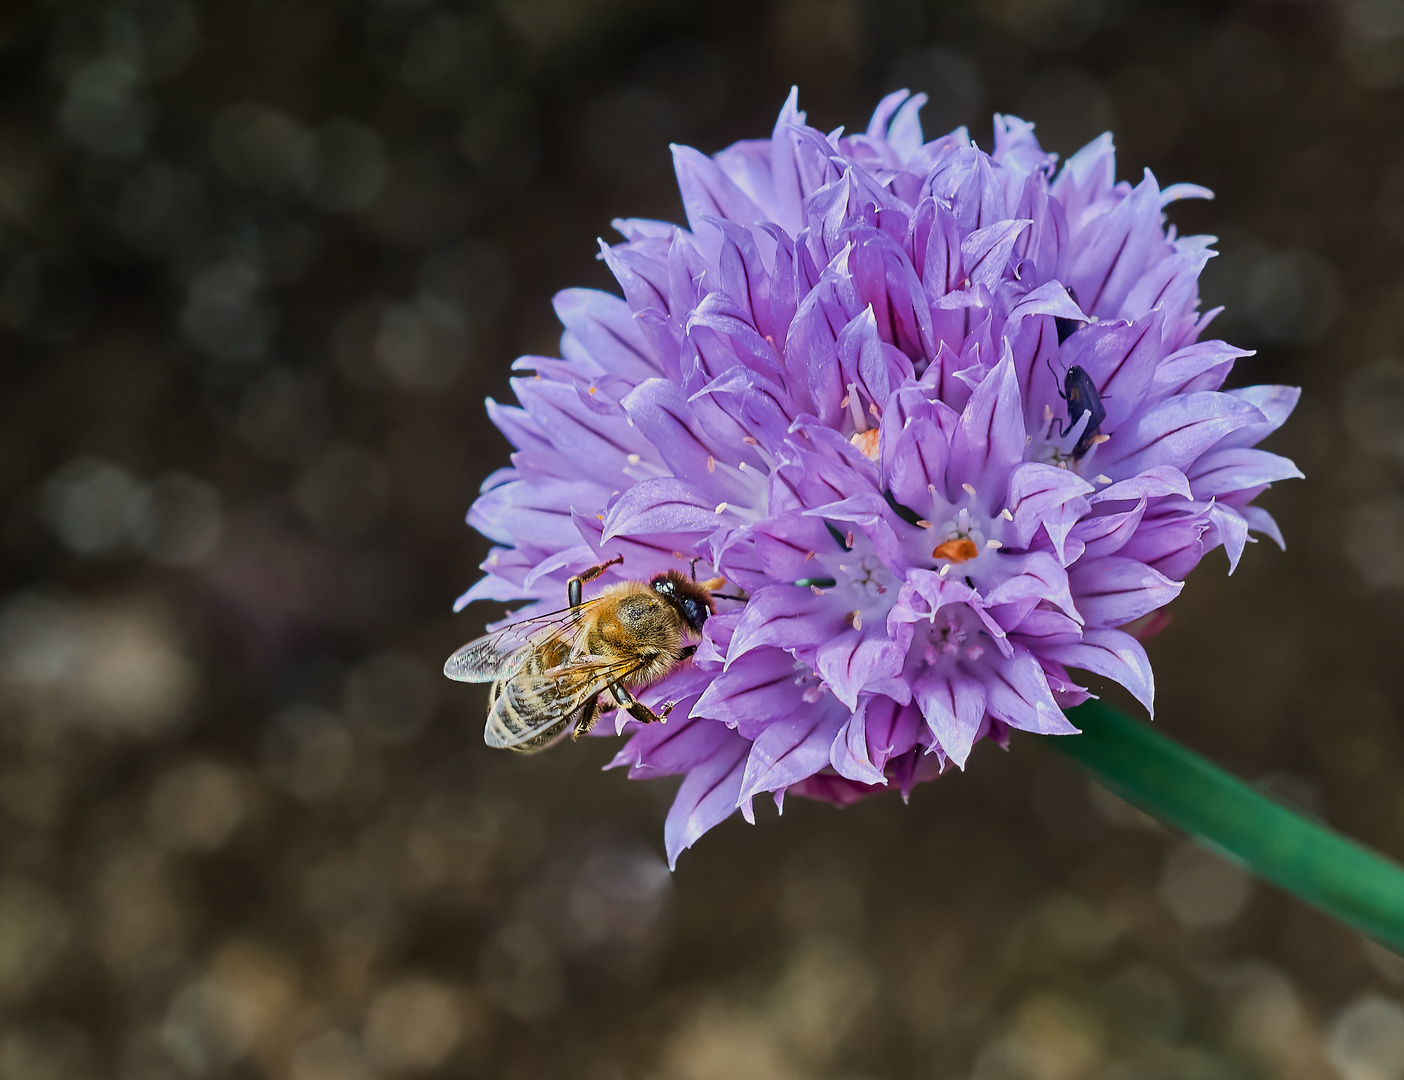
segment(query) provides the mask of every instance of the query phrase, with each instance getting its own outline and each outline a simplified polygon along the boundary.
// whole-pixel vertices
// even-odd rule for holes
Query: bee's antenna
[[[696,564],[700,559],[702,557],[693,557],[690,561],[690,572],[691,580],[696,581],[696,575],[695,570]]]
[[[723,594],[714,592],[709,595],[716,599],[724,599],[744,602],[748,601],[749,597],[736,595]]]

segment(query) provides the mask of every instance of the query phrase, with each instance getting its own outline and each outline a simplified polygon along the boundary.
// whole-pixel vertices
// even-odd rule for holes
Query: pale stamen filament
[[[848,394],[845,400],[854,423],[856,431],[861,433],[869,428],[862,407],[856,383],[850,383],[847,388]]]

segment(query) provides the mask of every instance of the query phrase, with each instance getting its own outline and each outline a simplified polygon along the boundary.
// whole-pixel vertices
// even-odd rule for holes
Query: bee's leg
[[[581,605],[583,584],[593,580],[601,575],[611,566],[624,562],[622,554],[606,562],[589,568],[578,575],[572,576],[567,582],[569,607],[577,607]]]
[[[656,714],[644,704],[636,700],[621,682],[617,681],[609,685],[609,689],[619,706],[625,708],[633,719],[645,724],[663,721],[664,717]]]
[[[694,655],[699,646],[694,644],[685,646],[680,651],[679,656],[679,660],[687,659]]]
[[[583,708],[581,715],[574,728],[572,738],[577,739],[591,730],[598,717],[597,709],[598,701],[598,695],[593,695]]]

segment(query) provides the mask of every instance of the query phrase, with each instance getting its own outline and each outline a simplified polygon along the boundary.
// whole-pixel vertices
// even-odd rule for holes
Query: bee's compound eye
[[[686,622],[695,630],[700,630],[709,613],[705,605],[690,597],[683,600],[682,605]]]

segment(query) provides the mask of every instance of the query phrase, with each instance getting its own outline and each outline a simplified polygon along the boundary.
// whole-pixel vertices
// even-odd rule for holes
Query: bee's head
[[[689,629],[699,635],[706,620],[714,611],[710,596],[697,583],[675,569],[651,578],[650,586],[658,595],[668,601],[677,611]]]

